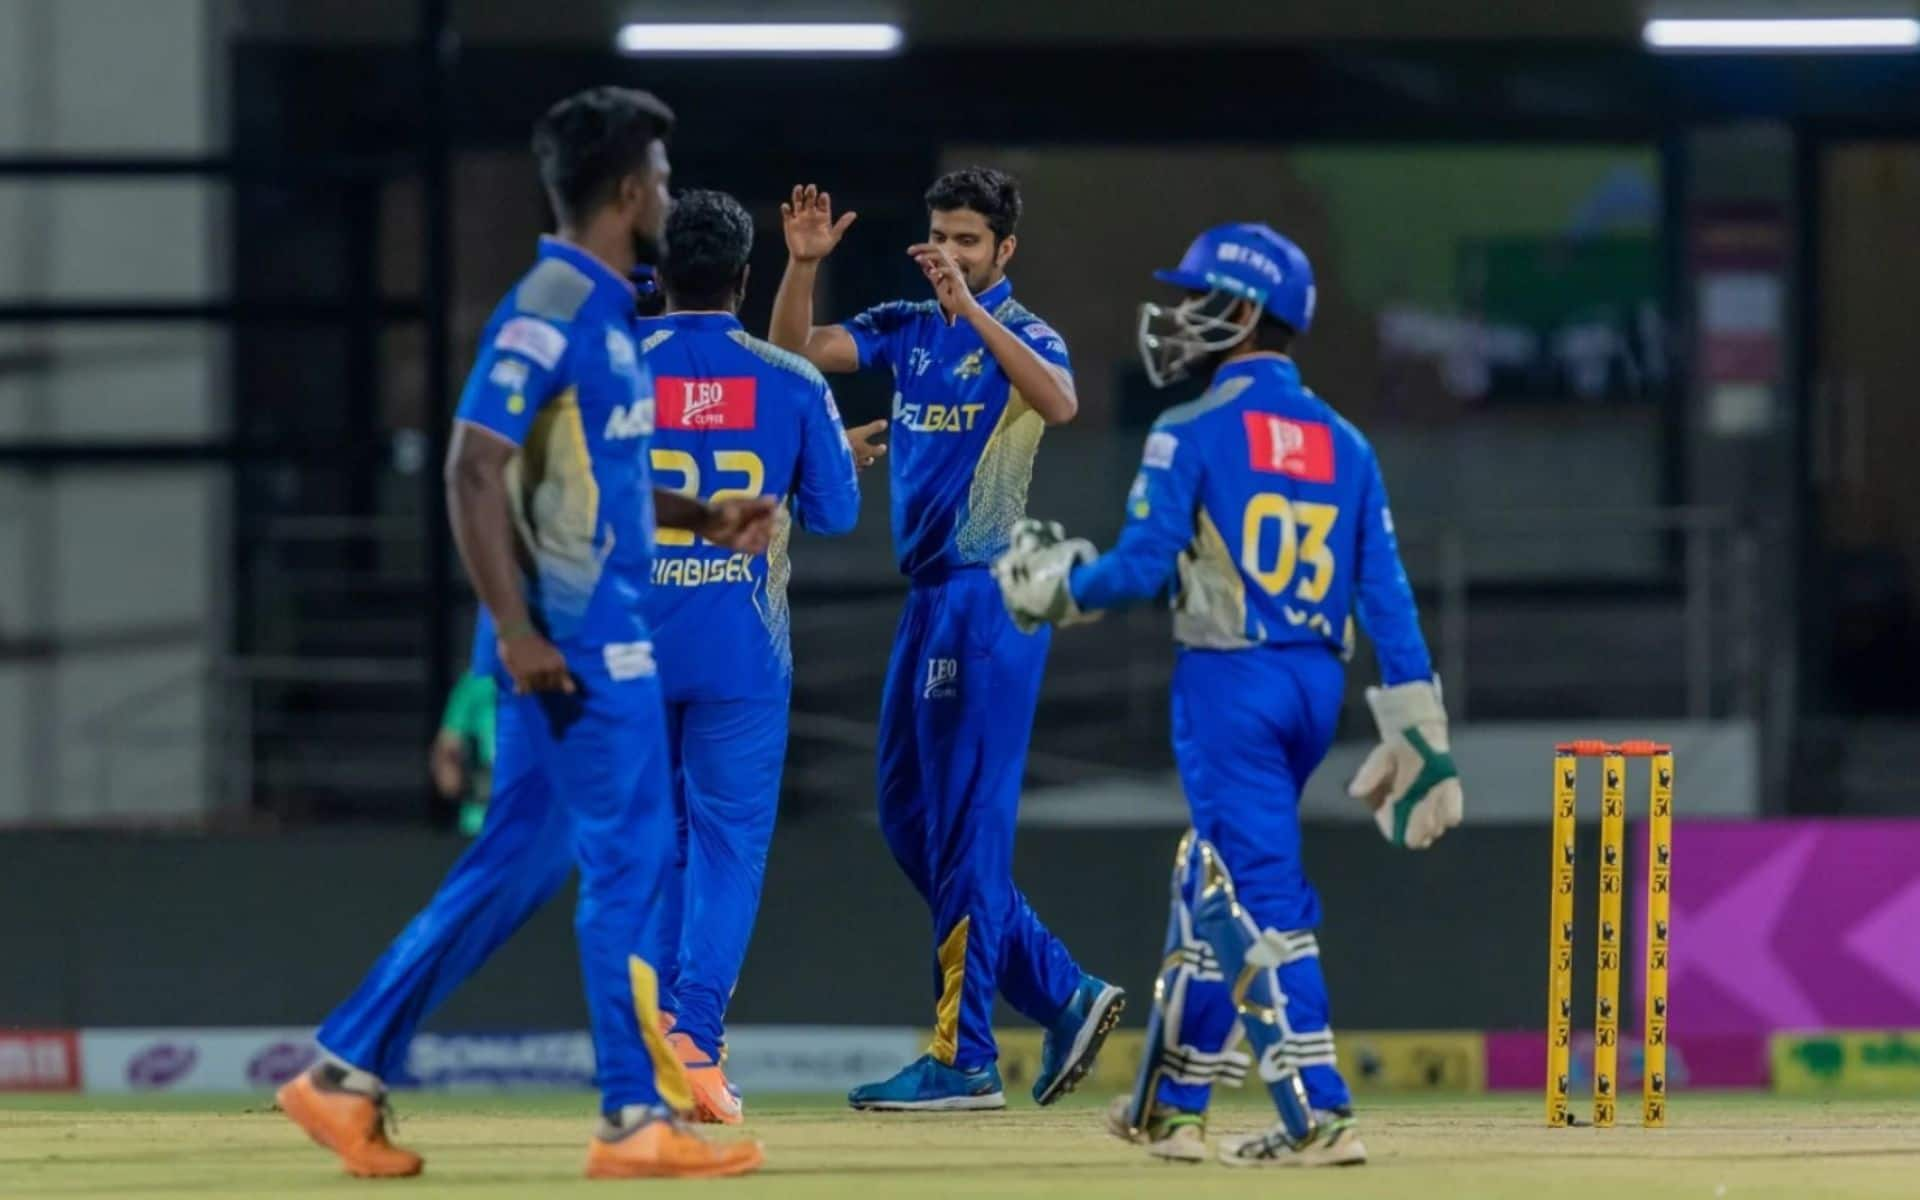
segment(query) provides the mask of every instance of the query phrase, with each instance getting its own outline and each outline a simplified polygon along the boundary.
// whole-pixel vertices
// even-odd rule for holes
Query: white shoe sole
[[[1342,1140],[1342,1144],[1333,1148],[1311,1148],[1271,1158],[1257,1159],[1238,1157],[1232,1153],[1238,1142],[1223,1143],[1217,1156],[1223,1165],[1236,1168],[1277,1168],[1340,1167],[1364,1165],[1368,1159],[1364,1145],[1357,1137]]]
[[[1036,1098],[1037,1105],[1046,1106],[1075,1089],[1091,1068],[1091,1057],[1097,1053],[1097,1046],[1116,1025],[1124,1007],[1125,994],[1122,988],[1109,983],[1095,1000],[1088,1017],[1079,1029],[1062,1070],[1049,1089]]]
[[[995,1092],[981,1095],[955,1096],[923,1101],[890,1101],[850,1102],[850,1107],[858,1111],[895,1111],[918,1112],[979,1111],[1001,1110],[1007,1106],[1003,1092]]]

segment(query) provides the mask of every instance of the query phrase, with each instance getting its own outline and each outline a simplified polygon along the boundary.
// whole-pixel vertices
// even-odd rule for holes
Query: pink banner
[[[1676,822],[1673,843],[1669,1018],[1677,1041],[1699,1034],[1766,1034],[1779,1030],[1920,1027],[1920,820]],[[1644,935],[1644,832],[1643,825],[1630,838],[1629,894],[1634,900],[1622,970],[1631,980],[1637,1013],[1643,986],[1640,943]],[[1684,812],[1684,790],[1676,789],[1676,808]]]
[[[1765,1088],[1770,1080],[1768,1037],[1756,1034],[1692,1034],[1675,1031],[1669,1051],[1669,1090],[1692,1088]],[[1496,1031],[1486,1034],[1487,1086],[1490,1090],[1543,1088],[1545,1083],[1546,1042],[1543,1032]],[[1641,1038],[1621,1031],[1619,1095],[1640,1087],[1643,1056]],[[1590,1088],[1594,1038],[1590,1030],[1573,1038],[1570,1085],[1576,1098]]]

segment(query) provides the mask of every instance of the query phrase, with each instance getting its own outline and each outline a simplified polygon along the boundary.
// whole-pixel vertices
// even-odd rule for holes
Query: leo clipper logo
[[[721,430],[752,430],[756,426],[757,380],[750,376],[703,379],[663,376],[656,380],[655,391],[658,401],[661,427],[670,430],[702,431]]]
[[[925,682],[923,689],[923,698],[930,699],[952,698],[957,696],[959,669],[958,659],[950,658],[929,658]]]

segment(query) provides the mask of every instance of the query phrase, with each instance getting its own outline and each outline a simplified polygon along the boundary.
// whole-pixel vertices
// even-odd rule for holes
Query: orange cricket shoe
[[[424,1166],[420,1155],[392,1144],[387,1137],[384,1100],[360,1092],[323,1088],[315,1083],[310,1072],[304,1072],[278,1090],[275,1098],[280,1109],[318,1144],[336,1153],[348,1174],[365,1178],[404,1177],[418,1175]]]
[[[598,1134],[590,1140],[585,1174],[592,1179],[673,1178],[712,1178],[742,1175],[758,1169],[764,1160],[763,1149],[758,1141],[709,1142],[667,1117],[657,1116],[610,1140]]]
[[[683,1067],[689,1082],[694,1102],[694,1118],[700,1122],[727,1125],[740,1125],[743,1120],[743,1103],[738,1093],[726,1078],[723,1065],[702,1052],[686,1033],[670,1033],[667,1039]]]

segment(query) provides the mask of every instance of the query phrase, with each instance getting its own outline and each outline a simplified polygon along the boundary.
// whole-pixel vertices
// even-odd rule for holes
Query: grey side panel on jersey
[[[1195,400],[1169,408],[1158,417],[1154,424],[1157,429],[1189,423],[1208,413],[1233,402],[1255,381],[1251,375],[1234,375],[1217,388],[1211,389]]]
[[[572,264],[559,259],[543,259],[522,281],[515,292],[516,309],[520,312],[560,323],[572,321],[592,293],[594,285],[590,277]]]
[[[1009,297],[995,309],[992,315],[995,320],[1010,327],[1015,325],[1041,321],[1038,316],[1014,298]]]
[[[1258,629],[1259,637],[1249,637],[1249,613],[1245,595],[1245,582],[1222,537],[1203,507],[1197,511],[1195,536],[1177,560],[1178,584],[1173,603],[1173,637],[1181,645],[1209,649],[1246,649],[1264,640],[1264,628]]]

